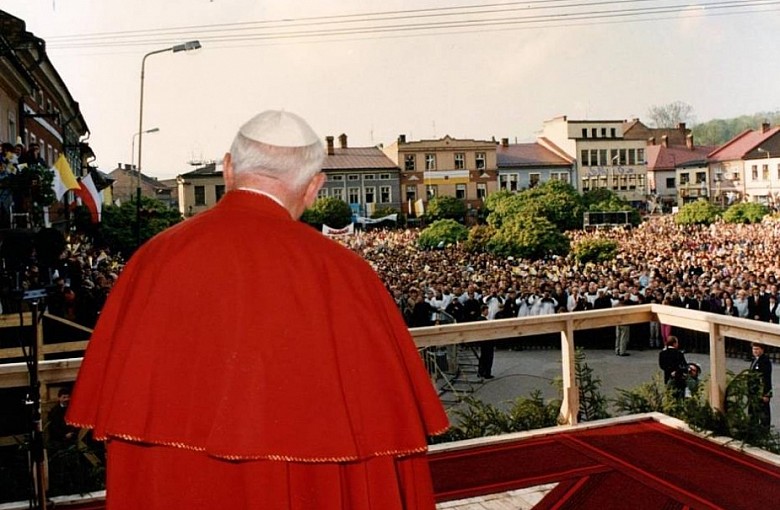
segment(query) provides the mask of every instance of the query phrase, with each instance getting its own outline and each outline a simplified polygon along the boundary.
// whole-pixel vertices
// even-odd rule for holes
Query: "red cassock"
[[[67,417],[71,424],[94,429],[95,438],[108,440],[107,493],[108,509],[369,509],[432,508],[433,498],[426,456],[426,436],[444,432],[449,422],[396,306],[372,269],[360,257],[299,222],[271,199],[248,191],[230,191],[214,208],[167,230],[143,246],[130,261],[112,291],[93,334],[79,374]]]

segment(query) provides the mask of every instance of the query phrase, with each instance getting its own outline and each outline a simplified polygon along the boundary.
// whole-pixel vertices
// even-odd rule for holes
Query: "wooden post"
[[[573,425],[577,424],[577,419],[579,408],[579,389],[576,382],[574,332],[573,321],[570,319],[565,322],[565,328],[561,333],[562,378],[563,382],[563,400],[559,417],[559,423],[564,424]]]
[[[720,325],[714,322],[710,322],[709,327],[710,367],[710,404],[712,408],[719,411],[723,411],[725,406],[726,376],[726,359],[725,338],[720,331]]]

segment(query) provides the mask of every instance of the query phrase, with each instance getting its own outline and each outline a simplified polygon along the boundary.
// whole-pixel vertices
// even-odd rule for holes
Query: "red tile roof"
[[[652,171],[665,170],[674,170],[676,166],[682,165],[696,161],[700,161],[704,164],[709,153],[716,149],[716,146],[701,146],[690,149],[686,146],[673,146],[665,147],[662,145],[653,145],[646,148],[647,169]]]
[[[726,161],[743,159],[748,153],[757,149],[763,143],[774,136],[780,133],[780,126],[776,126],[764,132],[761,130],[747,130],[741,133],[712,152],[708,156],[711,161]]]
[[[392,170],[398,168],[396,164],[390,159],[377,147],[364,147],[360,148],[334,148],[334,155],[327,155],[323,165],[323,170],[348,170],[367,169]]]
[[[542,166],[565,167],[571,167],[571,163],[562,157],[539,144],[534,142],[534,143],[511,144],[507,146],[498,145],[496,149],[497,159],[497,164],[499,168],[515,167],[537,167]]]

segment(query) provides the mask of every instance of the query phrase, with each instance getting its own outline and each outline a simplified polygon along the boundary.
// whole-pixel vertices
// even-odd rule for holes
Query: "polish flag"
[[[102,202],[101,196],[96,187],[90,173],[81,179],[81,188],[73,191],[84,205],[90,210],[93,223],[99,223],[101,218]]]

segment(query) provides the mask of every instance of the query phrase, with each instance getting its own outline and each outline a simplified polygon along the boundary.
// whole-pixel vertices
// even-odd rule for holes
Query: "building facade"
[[[707,155],[716,147],[708,146],[695,146],[693,136],[688,133],[685,145],[671,145],[668,137],[662,136],[660,144],[656,144],[656,139],[652,137],[648,139],[647,154],[647,161],[649,193],[662,209],[668,212],[671,207],[684,204],[702,198],[710,198],[712,194],[711,190],[712,186],[707,163]]]
[[[469,208],[481,208],[487,195],[497,190],[498,174],[495,142],[466,139],[455,139],[448,135],[438,140],[407,141],[405,135],[400,135],[397,140],[383,149],[385,154],[400,168],[400,186],[403,200],[405,203],[404,212],[414,214],[413,204],[421,199],[425,205],[432,198],[438,196],[450,196],[464,201]]]
[[[623,130],[625,123],[621,120],[570,120],[565,115],[544,122],[543,138],[561,148],[575,162],[573,184],[581,193],[597,189],[608,189],[614,191],[621,198],[638,207],[643,207],[648,193],[646,155],[646,140],[624,138]]]
[[[112,181],[112,194],[114,201],[124,202],[135,200],[139,183],[139,173],[136,167],[132,165],[119,163],[117,167],[107,174]],[[170,207],[177,208],[178,200],[178,184],[176,180],[161,180],[141,174],[140,179],[141,195],[150,198],[162,201]]]
[[[326,175],[326,180],[319,192],[318,198],[331,197],[337,198],[349,204],[355,215],[370,217],[378,210],[390,208],[400,212],[402,205],[398,166],[377,147],[348,147],[347,134],[340,134],[338,148],[334,144],[334,137],[330,136],[326,137],[326,156],[323,166],[323,171]]]
[[[498,189],[513,192],[517,192],[533,188],[550,180],[560,180],[572,184],[572,160],[561,150],[552,150],[537,142],[529,143],[509,144],[508,138],[503,138],[496,149],[498,172]]]
[[[177,176],[178,199],[179,211],[185,217],[190,217],[213,207],[226,192],[222,170],[217,170],[216,163],[210,163],[187,173]]]

